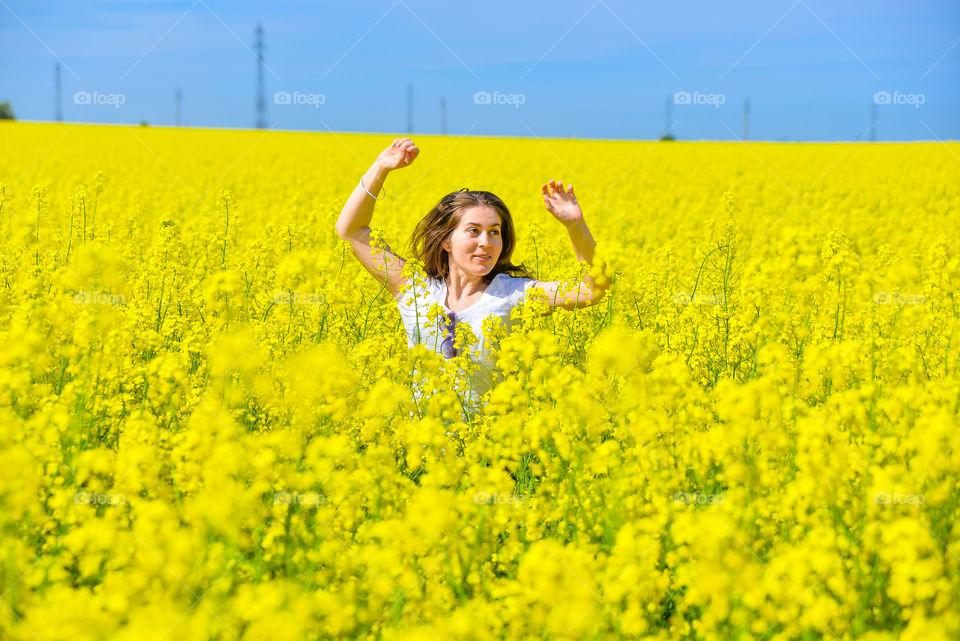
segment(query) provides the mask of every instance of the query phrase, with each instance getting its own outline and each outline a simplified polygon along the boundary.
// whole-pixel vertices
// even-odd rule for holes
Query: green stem
[[[540,281],[539,266],[539,259],[538,248],[535,237],[533,240],[535,250],[536,270],[536,279]]]
[[[91,241],[95,236],[95,217],[98,206],[100,188],[98,185],[96,193],[94,208],[91,217]]]
[[[72,244],[72,224],[74,213],[71,209],[71,214],[68,229],[68,246],[66,256],[66,260],[69,261],[70,252]]]
[[[229,226],[229,203],[225,203],[226,220],[225,227],[223,246],[222,251],[222,260],[221,267],[223,268],[225,265],[225,255],[227,242],[227,238]]]

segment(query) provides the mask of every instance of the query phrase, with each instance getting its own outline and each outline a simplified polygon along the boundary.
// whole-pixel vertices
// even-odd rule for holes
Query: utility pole
[[[266,126],[266,106],[264,80],[264,65],[263,61],[264,57],[264,50],[263,29],[261,24],[258,20],[256,30],[256,40],[255,47],[257,58],[257,83],[256,114],[255,127],[263,130]]]
[[[671,119],[672,105],[673,101],[671,96],[668,96],[666,100],[666,112],[665,131],[664,136],[668,136],[671,125]]]
[[[407,133],[412,134],[413,132],[413,83],[408,83],[407,100]]]
[[[677,139],[670,132],[673,125],[672,121],[672,111],[673,97],[668,94],[666,101],[666,107],[665,112],[666,116],[665,121],[665,127],[664,132],[660,139],[661,141],[666,140],[671,141]]]
[[[55,66],[55,117],[57,122],[62,122],[62,111],[61,106],[62,102],[61,85],[61,66],[58,61]]]
[[[743,127],[743,141],[749,140],[749,99],[745,99],[744,104]]]
[[[446,135],[446,105],[445,98],[441,97],[440,101],[441,119],[441,135]]]

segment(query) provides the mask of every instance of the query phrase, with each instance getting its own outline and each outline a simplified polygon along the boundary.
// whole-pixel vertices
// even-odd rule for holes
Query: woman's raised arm
[[[545,206],[567,229],[578,260],[592,266],[596,244],[586,224],[572,185],[565,189],[562,182],[552,180],[542,186],[542,192]],[[609,281],[605,279],[597,283],[587,271],[572,291],[561,293],[561,281],[544,282],[536,281],[532,286],[546,291],[548,304],[547,315],[559,306],[568,310],[595,305],[603,298],[604,294],[610,287]]]
[[[387,288],[394,297],[398,296],[400,286],[404,283],[400,273],[405,261],[394,253],[388,246],[384,246],[382,254],[371,247],[370,224],[372,218],[374,206],[386,178],[390,171],[407,166],[413,162],[419,154],[419,150],[409,138],[396,139],[395,141],[381,153],[350,195],[336,223],[336,230],[341,239],[350,242],[353,253],[359,261],[381,284],[385,283]]]

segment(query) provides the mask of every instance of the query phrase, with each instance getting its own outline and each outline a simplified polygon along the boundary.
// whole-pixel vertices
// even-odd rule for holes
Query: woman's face
[[[497,263],[502,249],[501,222],[499,214],[493,209],[483,206],[474,206],[461,211],[459,224],[444,243],[443,248],[449,253],[451,261],[459,266],[465,273],[482,276],[488,274]]]

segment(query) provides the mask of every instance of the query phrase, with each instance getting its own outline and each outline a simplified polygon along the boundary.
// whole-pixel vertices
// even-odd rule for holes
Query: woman
[[[427,274],[427,286],[405,288],[408,279],[400,274],[405,262],[387,246],[375,254],[371,247],[370,225],[374,206],[386,177],[391,171],[408,166],[418,157],[420,151],[409,138],[396,139],[381,153],[349,197],[336,224],[339,237],[350,242],[354,254],[361,263],[396,298],[408,338],[408,348],[420,343],[448,358],[458,355],[453,342],[457,324],[467,323],[480,342],[469,351],[479,351],[478,368],[470,377],[471,389],[469,400],[475,403],[492,384],[493,361],[486,348],[481,323],[490,315],[499,317],[509,331],[511,309],[522,302],[529,291],[534,288],[545,291],[550,314],[556,306],[571,309],[593,305],[601,299],[610,283],[595,283],[588,274],[570,293],[561,293],[559,281],[543,282],[532,279],[525,269],[510,262],[517,241],[510,211],[501,200],[490,192],[462,190],[448,194],[421,220],[413,234],[412,250]],[[578,259],[592,263],[595,243],[585,222],[572,187],[552,180],[541,186],[545,207],[568,231]],[[442,324],[432,328],[427,321],[429,308],[437,303],[445,315]]]

